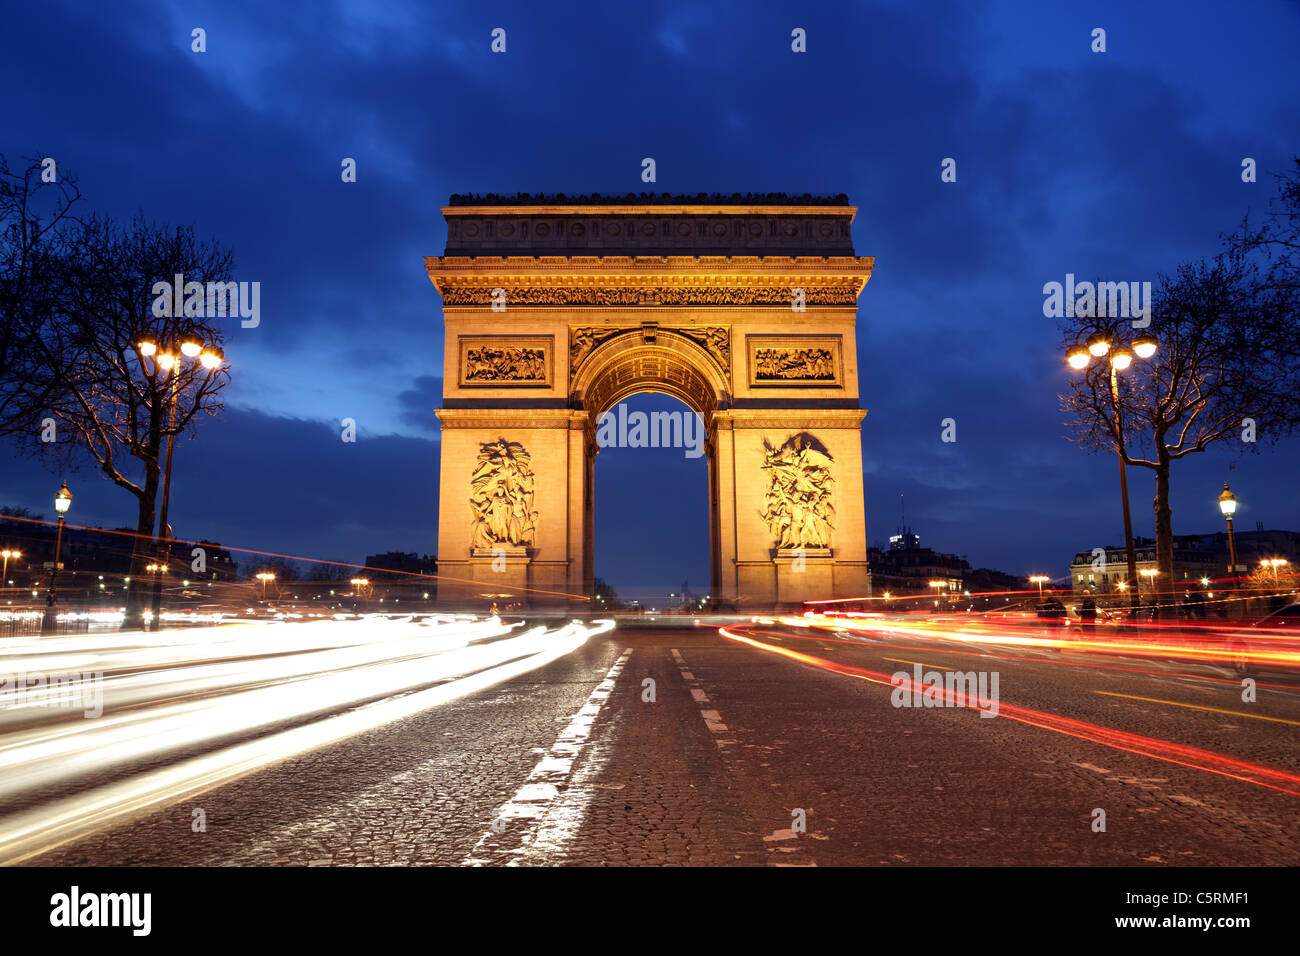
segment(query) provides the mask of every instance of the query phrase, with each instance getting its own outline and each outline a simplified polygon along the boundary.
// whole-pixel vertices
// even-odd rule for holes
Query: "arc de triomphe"
[[[815,598],[864,596],[868,589],[855,332],[857,300],[872,272],[873,257],[854,256],[850,227],[856,210],[843,196],[828,199],[776,197],[482,198],[453,196],[444,208],[448,238],[443,256],[426,258],[427,273],[443,298],[445,343],[438,557],[440,598],[476,602],[513,596],[555,599],[592,593],[594,464],[598,417],[634,392],[667,392],[702,416],[709,469],[711,595],[725,606],[758,608]]]

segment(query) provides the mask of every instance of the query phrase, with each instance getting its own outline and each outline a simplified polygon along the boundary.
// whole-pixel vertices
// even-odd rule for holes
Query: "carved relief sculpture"
[[[506,299],[513,305],[551,305],[640,306],[648,297],[661,305],[678,306],[699,306],[790,305],[789,287],[721,287],[700,285],[689,286],[609,288],[591,287],[549,287],[545,286],[505,287]],[[811,305],[854,305],[860,290],[859,283],[829,283],[807,287],[806,302]],[[442,291],[445,306],[491,305],[493,285],[450,285]]]
[[[599,344],[620,333],[629,330],[607,327],[587,327],[573,330],[570,351],[570,368],[571,376],[582,362]]]
[[[730,335],[727,327],[687,327],[683,328],[661,327],[656,322],[656,331],[680,335],[702,346],[725,374],[730,373]],[[641,329],[609,327],[587,327],[577,328],[572,331],[570,351],[570,380],[574,378],[582,363],[598,346],[620,334],[641,332],[645,333],[644,325]]]
[[[533,544],[537,512],[533,510],[534,480],[530,455],[520,443],[500,438],[494,442],[482,443],[471,481],[470,505],[474,514],[474,524],[471,534],[471,549],[488,550],[503,546],[527,546]]]
[[[460,335],[458,339],[459,349],[459,386],[464,387],[547,387],[551,384],[553,359],[553,337],[537,335]]]
[[[464,377],[466,381],[481,382],[509,381],[514,382],[546,382],[545,351],[540,348],[501,348],[481,347],[468,349],[465,354],[465,364]]]
[[[823,444],[810,433],[802,432],[790,436],[778,449],[764,438],[765,460],[762,466],[770,478],[762,516],[779,548],[830,548],[834,512],[832,501],[833,477],[831,473],[832,458]]]
[[[703,328],[683,328],[675,330],[701,345],[705,348],[724,371],[730,373],[730,339],[728,330],[724,327],[705,327]]]
[[[824,348],[757,348],[755,352],[755,378],[760,381],[834,381],[836,377],[834,352],[830,349]]]

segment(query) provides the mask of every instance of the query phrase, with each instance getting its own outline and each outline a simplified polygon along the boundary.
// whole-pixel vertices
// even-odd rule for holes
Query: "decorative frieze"
[[[776,386],[842,387],[843,382],[841,340],[840,336],[799,336],[747,335],[749,376],[751,387]]]
[[[702,283],[662,286],[539,285],[505,286],[495,280],[475,283],[445,283],[442,292],[444,306],[490,306],[494,300],[494,290],[502,289],[507,305],[546,306],[641,306],[649,303],[661,306],[790,306],[794,286],[803,287],[806,305],[851,306],[856,303],[863,282],[856,280],[817,284],[803,280],[780,286],[750,285],[736,286]]]
[[[460,336],[459,341],[460,354],[459,367],[459,383],[461,387],[517,387],[521,386],[546,387],[552,382],[553,356],[553,339],[549,336]]]

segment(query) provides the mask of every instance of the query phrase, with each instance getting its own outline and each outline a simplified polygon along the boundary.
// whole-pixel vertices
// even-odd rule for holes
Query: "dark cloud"
[[[170,517],[178,537],[206,537],[231,547],[360,561],[368,554],[395,550],[436,552],[438,493],[438,444],[430,440],[359,433],[355,443],[344,443],[341,429],[330,424],[277,417],[251,411],[227,410],[219,420],[205,422],[198,438],[177,442]],[[67,476],[75,507],[68,520],[78,524],[135,528],[135,499],[88,466],[73,474],[49,471],[39,462],[10,462],[0,489],[0,503],[25,506],[48,515],[59,480]]]
[[[214,4],[38,5],[7,21],[0,81],[9,91],[0,150],[13,157],[40,149],[79,175],[95,209],[189,223],[235,249],[238,278],[262,283],[262,326],[231,330],[231,414],[182,451],[184,517],[219,538],[253,538],[296,553],[358,554],[383,547],[432,548],[438,449],[433,418],[443,365],[441,316],[420,257],[440,253],[445,231],[438,208],[452,192],[640,192],[641,158],[656,158],[659,191],[847,192],[860,209],[853,230],[858,253],[878,257],[861,302],[859,344],[870,537],[892,531],[900,489],[927,543],[1016,571],[1062,567],[1074,550],[1117,535],[1113,462],[1068,444],[1055,399],[1064,382],[1054,322],[1041,316],[1042,285],[1072,272],[1142,280],[1209,252],[1245,211],[1261,212],[1300,127],[1299,13],[1285,3],[1263,6],[1250,18],[1170,2],[1084,11],[997,3],[806,5],[751,3],[586,4],[572,11],[521,3],[479,8],[341,1],[230,7]],[[612,454],[599,464],[598,500],[634,502],[598,512],[600,561],[627,552],[616,586],[692,577],[703,523],[665,500],[689,501],[695,482],[666,462],[619,465]],[[1204,501],[1233,464],[1244,504],[1269,525],[1300,527],[1300,504],[1281,490],[1296,460],[1295,443],[1238,461],[1233,450],[1186,460],[1173,476],[1176,530],[1208,530],[1217,518]],[[0,485],[46,509],[45,477],[30,464],[5,465]],[[1150,533],[1147,475],[1132,480],[1137,531]],[[362,441],[343,447],[334,424],[347,415],[362,423]],[[1110,22],[1108,54],[1088,52],[1093,19]],[[1258,159],[1260,184],[1240,183],[1241,157]],[[939,445],[939,421],[958,419],[957,445]],[[508,53],[489,52],[490,29],[507,28]],[[208,54],[189,52],[192,27],[207,29]],[[958,183],[940,183],[939,162],[958,159]],[[342,158],[357,159],[358,183],[339,181]],[[792,27],[807,30],[808,53],[790,52]],[[109,495],[101,514],[122,509]]]
[[[411,388],[398,393],[397,400],[402,409],[401,421],[415,428],[437,435],[439,428],[434,410],[442,406],[443,378],[433,376],[421,376],[414,381]]]

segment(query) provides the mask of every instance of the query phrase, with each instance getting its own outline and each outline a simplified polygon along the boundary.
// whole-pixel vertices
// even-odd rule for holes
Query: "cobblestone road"
[[[378,864],[567,865],[1251,864],[1294,865],[1300,861],[1299,797],[1252,783],[965,709],[896,709],[885,688],[727,639],[710,628],[619,629],[525,677],[288,761],[31,859],[33,864],[300,865]],[[1226,672],[1149,664],[1104,668],[1060,654],[1035,654],[772,635],[768,642],[828,661],[889,673],[914,666],[998,670],[1003,701],[1189,745],[1296,774],[1300,688],[1262,687],[1259,704],[1244,706]],[[205,810],[207,832],[191,832],[193,809]],[[1096,809],[1106,811],[1106,832],[1093,832]]]

